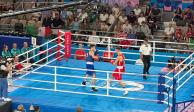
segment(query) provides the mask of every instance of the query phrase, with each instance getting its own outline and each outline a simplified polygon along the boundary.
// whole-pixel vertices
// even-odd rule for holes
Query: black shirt
[[[8,72],[4,70],[1,69],[1,66],[5,66],[5,63],[0,63],[0,78],[6,78],[8,74]]]
[[[137,17],[134,15],[130,15],[127,17],[129,22],[131,23],[135,23],[136,20],[137,22]]]
[[[50,17],[48,18],[44,18],[42,24],[43,27],[51,27],[52,21]]]
[[[59,27],[60,25],[64,25],[64,22],[59,18],[60,19],[55,19],[52,21],[53,27]]]

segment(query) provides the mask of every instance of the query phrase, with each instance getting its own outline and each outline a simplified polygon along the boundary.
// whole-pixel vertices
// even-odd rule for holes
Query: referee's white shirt
[[[139,51],[144,55],[151,55],[151,53],[152,49],[150,44],[144,45],[146,44],[142,44]]]

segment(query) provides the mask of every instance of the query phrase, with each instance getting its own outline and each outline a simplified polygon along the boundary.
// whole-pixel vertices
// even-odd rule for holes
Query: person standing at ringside
[[[143,62],[144,67],[143,70],[143,75],[144,73],[143,78],[143,79],[147,79],[147,74],[149,74],[150,63],[151,59],[151,54],[152,50],[151,46],[148,42],[148,39],[146,38],[145,37],[144,42],[140,47],[140,51],[139,49],[140,53],[140,58]]]
[[[94,87],[95,85],[96,80],[95,77],[96,79],[96,74],[94,70],[94,61],[98,59],[99,58],[97,54],[98,54],[96,50],[96,46],[94,45],[90,45],[90,50],[88,54],[87,52],[86,61],[86,69],[87,69],[85,77],[86,77],[82,83],[82,85],[86,85],[87,79],[89,76],[92,77],[91,84],[93,87],[91,89],[92,92],[96,92],[98,90]]]
[[[110,79],[108,84],[106,84],[109,88],[110,83],[112,82],[113,78],[118,81],[122,88],[123,88],[124,92],[123,96],[124,95],[127,95],[128,94],[128,90],[125,88],[126,84],[122,81],[122,73],[125,72],[125,58],[124,54],[121,53],[120,48],[121,47],[117,47],[116,49],[117,55],[117,57],[115,61],[113,60],[111,60],[111,62],[112,64],[117,66],[112,75],[112,78]]]

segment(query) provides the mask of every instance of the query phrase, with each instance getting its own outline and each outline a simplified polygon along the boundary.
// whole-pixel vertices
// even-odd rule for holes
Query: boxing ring
[[[114,112],[143,111],[164,112],[169,106],[168,110],[175,111],[178,98],[182,100],[185,96],[181,91],[186,91],[190,94],[192,90],[184,89],[194,80],[193,75],[193,61],[194,53],[190,54],[186,57],[182,56],[177,56],[177,58],[184,58],[184,61],[176,66],[175,69],[179,68],[180,66],[185,65],[182,69],[178,71],[172,70],[167,73],[162,73],[159,71],[163,68],[159,66],[152,66],[150,70],[150,75],[148,76],[148,80],[144,80],[142,72],[143,67],[140,65],[130,64],[126,64],[126,71],[123,75],[123,80],[126,84],[126,88],[129,92],[129,94],[123,97],[123,90],[118,84],[117,80],[113,80],[113,83],[108,87],[104,86],[108,81],[115,68],[111,63],[105,62],[95,62],[96,81],[96,88],[98,88],[98,92],[91,92],[90,89],[93,86],[87,83],[87,86],[80,85],[86,72],[85,65],[85,61],[72,59],[63,59],[67,54],[65,45],[66,37],[66,32],[60,31],[58,37],[43,44],[19,56],[26,55],[27,59],[20,62],[21,63],[29,63],[31,59],[41,55],[43,58],[38,61],[32,63],[22,69],[22,75],[18,76],[14,79],[12,87],[17,88],[9,94],[12,98],[15,104],[23,103],[27,105],[32,104],[37,104],[41,106],[44,111],[48,112],[53,110],[54,108],[56,112],[65,112],[63,111],[73,112],[77,106],[83,107],[84,112],[92,112]],[[173,56],[160,55],[156,53],[156,49],[163,49],[155,47],[156,43],[155,41],[152,45],[153,49],[153,58],[152,63],[159,64],[168,64],[157,60],[157,56],[171,57]],[[111,44],[111,37],[99,37],[107,40],[108,50],[111,50],[115,46],[121,46],[123,45]],[[31,52],[44,47],[46,49],[33,56],[29,56]],[[123,52],[124,54],[137,55],[139,53],[130,52]],[[87,36],[89,35],[71,34],[73,36]],[[138,59],[130,59],[126,58],[126,61],[135,61]],[[70,49],[80,49],[72,45]],[[39,64],[42,60],[47,61],[43,64]],[[78,43],[81,41],[70,41],[73,43]],[[99,52],[103,52],[104,50],[100,48]],[[72,53],[69,58],[76,55]],[[138,45],[130,46],[131,47],[139,47]],[[89,42],[81,42],[83,43],[90,44]],[[29,70],[29,66],[34,67]],[[137,42],[142,40],[133,40]],[[113,38],[117,40],[121,38]],[[179,93],[183,96],[178,96]],[[88,48],[84,49],[88,51]],[[185,70],[188,68],[189,66],[189,70]]]

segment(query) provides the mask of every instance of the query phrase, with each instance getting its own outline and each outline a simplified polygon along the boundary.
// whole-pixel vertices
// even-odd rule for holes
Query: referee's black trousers
[[[143,62],[144,66],[143,70],[143,74],[149,74],[150,62],[151,56],[149,55],[143,55]]]

